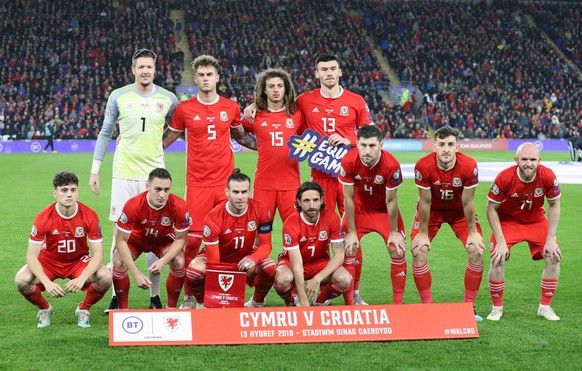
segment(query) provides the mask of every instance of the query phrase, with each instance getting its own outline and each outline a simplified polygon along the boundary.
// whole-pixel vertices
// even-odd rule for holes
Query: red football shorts
[[[539,260],[543,259],[542,254],[548,231],[548,220],[542,217],[537,222],[524,224],[513,220],[502,221],[501,224],[502,231],[509,249],[511,251],[512,246],[521,242],[527,242],[529,247],[532,260]],[[492,232],[490,239],[490,252],[495,251],[496,240]]]

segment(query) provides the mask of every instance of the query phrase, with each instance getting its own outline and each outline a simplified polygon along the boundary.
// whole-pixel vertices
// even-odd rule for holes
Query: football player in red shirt
[[[511,248],[518,243],[527,241],[533,261],[543,259],[545,263],[541,280],[541,299],[537,315],[553,322],[560,319],[550,306],[558,284],[562,254],[557,242],[556,233],[560,216],[560,199],[561,193],[558,181],[552,170],[540,164],[541,157],[537,148],[533,143],[524,143],[518,147],[515,158],[516,165],[512,166],[498,174],[488,194],[487,215],[492,231],[490,239],[491,262],[489,276],[489,288],[493,303],[493,308],[487,319],[497,321],[503,316],[503,298],[505,282],[504,270],[505,262],[509,259]],[[549,203],[547,220],[545,216],[544,197]]]
[[[349,273],[342,265],[344,261],[344,241],[339,218],[335,212],[326,209],[323,200],[324,192],[320,185],[314,182],[305,182],[298,189],[296,195],[296,206],[297,212],[286,219],[283,225],[283,251],[279,256],[278,265],[275,277],[275,289],[287,305],[307,306],[311,303],[321,305],[345,292],[348,288],[352,279]],[[300,304],[291,296],[295,287]],[[329,250],[330,244],[333,252],[333,257],[330,257]]]
[[[443,223],[448,223],[463,244],[469,256],[464,279],[465,287],[464,302],[474,303],[481,283],[483,272],[483,259],[484,245],[481,228],[475,211],[474,198],[475,189],[478,184],[478,170],[476,160],[459,152],[458,130],[445,125],[434,133],[433,152],[417,161],[415,168],[415,183],[419,190],[419,198],[411,232],[411,250],[413,257],[413,275],[422,303],[432,303],[431,285],[432,277],[427,258],[431,243]],[[483,319],[475,312],[477,323]]]
[[[296,108],[294,87],[289,74],[280,69],[270,69],[258,74],[255,89],[255,100],[257,108],[257,113],[253,123],[243,118],[243,125],[246,131],[256,134],[258,149],[258,160],[254,178],[253,199],[261,201],[273,217],[278,208],[282,222],[294,212],[295,193],[300,184],[300,174],[298,161],[289,158],[289,149],[287,143],[292,135],[302,134],[305,129],[305,120],[303,114]]]
[[[357,148],[347,153],[343,159],[339,177],[339,181],[343,186],[343,191],[345,198],[345,212],[343,220],[344,228],[348,231],[345,238],[346,246],[346,267],[359,268],[349,272],[354,276],[354,284],[344,296],[347,305],[367,305],[361,298],[359,291],[359,284],[361,273],[362,252],[359,241],[366,234],[373,232],[379,233],[384,239],[391,258],[391,275],[394,303],[401,305],[406,281],[405,240],[405,230],[403,221],[399,211],[397,197],[397,189],[402,183],[402,175],[399,162],[390,154],[382,149],[383,138],[381,130],[372,124],[361,128],[357,135]],[[354,265],[354,259],[360,261],[359,265]]]
[[[65,171],[56,174],[53,179],[53,192],[56,202],[45,208],[37,215],[30,234],[26,260],[27,264],[18,271],[15,278],[16,288],[24,298],[39,308],[37,328],[49,327],[53,308],[41,294],[46,290],[52,297],[62,297],[69,293],[75,293],[82,290],[88,293],[75,311],[80,327],[90,327],[89,309],[102,298],[111,285],[111,273],[103,264],[103,253],[102,234],[97,213],[78,201],[78,178],[74,173]],[[62,286],[55,282],[57,278],[70,280]],[[89,256],[89,246],[93,255]]]
[[[166,283],[168,300],[166,308],[175,308],[183,285],[185,274],[184,259],[182,250],[186,242],[190,218],[186,202],[177,196],[171,194],[172,180],[168,171],[162,168],[156,168],[150,172],[146,186],[146,191],[128,200],[116,224],[118,231],[116,237],[116,244],[113,263],[113,278],[119,309],[127,309],[130,283],[128,275],[128,269],[139,288],[148,289],[151,284],[148,276],[139,271],[134,261],[144,252],[153,252],[159,259],[153,262],[147,269],[154,275],[160,275],[164,266],[169,263],[170,269]]]
[[[234,168],[234,159],[231,136],[241,144],[255,150],[257,149],[255,137],[245,132],[241,124],[239,107],[235,102],[218,95],[217,90],[220,67],[218,62],[214,57],[207,55],[200,55],[192,63],[195,81],[199,91],[197,96],[178,104],[171,121],[162,146],[167,149],[184,131],[187,144],[186,155],[186,199],[192,219],[185,251],[186,267],[198,252],[202,241],[202,222],[210,210],[225,200],[224,185]],[[191,308],[192,298],[189,289],[185,288],[186,295],[182,308]]]
[[[228,200],[221,203],[211,210],[204,220],[203,235],[203,240],[205,247],[190,264],[187,270],[185,285],[189,287],[196,300],[196,308],[204,308],[204,289],[206,269],[214,269],[247,272],[247,284],[255,289],[253,297],[246,303],[244,307],[263,307],[265,303],[265,297],[272,286],[275,273],[275,264],[269,256],[272,249],[271,238],[272,220],[268,210],[259,202],[249,198],[250,190],[250,178],[236,169],[229,178],[224,191]]]

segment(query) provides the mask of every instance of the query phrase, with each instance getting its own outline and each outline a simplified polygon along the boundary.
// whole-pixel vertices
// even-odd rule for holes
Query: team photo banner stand
[[[165,310],[118,310],[109,312],[109,346],[205,345],[225,344],[255,344],[376,341],[478,338],[479,334],[471,303],[449,303],[440,304],[379,305],[361,306],[294,307],[236,308]]]

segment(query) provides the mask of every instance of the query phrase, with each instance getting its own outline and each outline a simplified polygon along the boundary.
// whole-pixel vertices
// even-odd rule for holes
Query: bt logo
[[[122,327],[124,331],[130,334],[135,334],[140,332],[143,328],[143,323],[141,319],[137,317],[133,316],[129,317],[128,317],[123,320]]]

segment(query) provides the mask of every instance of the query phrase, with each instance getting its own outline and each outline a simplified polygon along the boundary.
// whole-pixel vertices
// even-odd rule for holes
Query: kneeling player
[[[151,264],[147,270],[155,275],[161,274],[163,267],[169,262],[170,270],[166,283],[167,295],[167,308],[175,308],[183,285],[185,275],[183,249],[186,242],[190,219],[185,201],[171,193],[172,179],[167,170],[160,168],[156,168],[150,172],[146,186],[147,191],[128,200],[116,224],[118,229],[113,264],[113,280],[116,294],[118,301],[119,309],[127,309],[130,281],[127,275],[129,269],[139,289],[148,289],[151,284],[148,276],[139,271],[134,261],[144,252],[153,252],[159,259]]]
[[[190,287],[196,300],[196,308],[204,308],[204,290],[206,269],[212,269],[247,272],[247,284],[255,289],[253,297],[245,303],[245,307],[263,307],[265,303],[265,297],[272,286],[275,273],[275,264],[269,256],[272,249],[271,240],[272,221],[268,211],[258,202],[249,198],[250,188],[250,178],[236,169],[229,178],[225,190],[228,200],[217,205],[204,219],[203,234],[203,240],[205,247],[190,264],[187,270],[185,285]],[[185,301],[182,307],[188,307]]]
[[[53,308],[41,294],[46,290],[52,297],[62,297],[69,293],[75,293],[81,290],[87,291],[85,298],[75,310],[79,327],[90,327],[89,309],[102,298],[111,285],[111,276],[108,270],[103,264],[103,254],[102,235],[97,213],[78,201],[78,178],[73,172],[60,172],[53,177],[54,195],[57,202],[43,209],[35,219],[29,239],[26,265],[20,269],[15,278],[17,290],[30,302],[39,308],[37,328],[49,327]],[[70,280],[63,286],[55,282],[57,278]],[[88,238],[93,256],[89,256]]]
[[[305,182],[299,188],[296,195],[296,208],[298,212],[288,217],[283,224],[283,242],[284,250],[279,256],[277,271],[275,277],[275,289],[287,305],[307,306],[311,303],[322,305],[346,291],[350,285],[352,278],[346,269],[342,266],[345,252],[343,235],[340,224],[340,219],[333,211],[325,210],[323,201],[323,190],[319,184],[314,182]],[[300,304],[292,296],[292,290],[296,288]],[[330,243],[333,251],[333,257],[330,259],[329,248]]]

